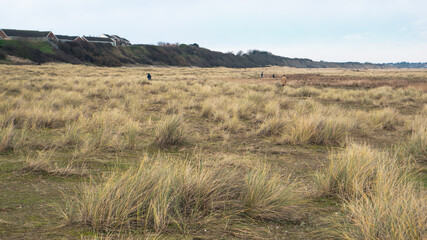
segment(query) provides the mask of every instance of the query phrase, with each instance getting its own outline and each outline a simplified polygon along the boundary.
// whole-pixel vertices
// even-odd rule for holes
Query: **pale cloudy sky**
[[[0,0],[0,28],[50,30],[57,34],[98,36],[103,33],[117,34],[129,39],[133,43],[155,44],[160,41],[168,42],[197,43],[201,46],[214,50],[236,52],[240,50],[256,49],[269,51],[277,55],[328,61],[395,62],[405,61],[416,62],[427,62],[427,0],[301,0],[297,1],[285,0],[161,0],[154,1],[138,0],[71,0],[67,1],[53,0]]]

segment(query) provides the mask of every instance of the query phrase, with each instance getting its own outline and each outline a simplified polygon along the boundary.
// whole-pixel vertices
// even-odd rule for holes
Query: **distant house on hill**
[[[116,42],[113,40],[109,38],[99,37],[95,37],[83,36],[82,39],[84,41],[95,43],[112,44],[110,45],[116,46]]]
[[[48,41],[48,40],[56,42],[58,41],[57,37],[50,31],[38,31],[26,30],[6,29],[0,29],[0,39],[13,40],[20,40],[24,39],[33,40],[37,40]]]
[[[56,35],[56,36],[58,40],[58,42],[69,42],[81,40],[82,39],[78,36],[74,36],[60,35]]]
[[[130,41],[124,38],[120,37],[117,35],[116,35],[103,34],[99,36],[102,38],[108,38],[116,42],[116,45],[123,46],[129,46],[131,45]]]

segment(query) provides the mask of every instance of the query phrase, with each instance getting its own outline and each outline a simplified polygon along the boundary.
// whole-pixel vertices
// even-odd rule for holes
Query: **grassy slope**
[[[389,66],[383,65],[352,63],[341,63],[317,62],[307,59],[288,58],[277,56],[267,52],[255,50],[242,55],[235,55],[231,53],[224,53],[212,51],[193,45],[182,44],[178,46],[168,47],[149,45],[141,45],[112,47],[111,45],[82,43],[62,43],[58,44],[60,50],[54,49],[48,42],[18,41],[12,40],[8,41],[0,40],[0,51],[7,54],[23,58],[28,58],[33,61],[39,63],[54,61],[73,63],[88,63],[103,66],[119,66],[129,64],[136,64],[183,66],[214,67],[220,66],[241,68],[270,66],[274,65],[279,66],[286,66],[304,68],[331,68],[335,67],[352,68],[388,68]]]

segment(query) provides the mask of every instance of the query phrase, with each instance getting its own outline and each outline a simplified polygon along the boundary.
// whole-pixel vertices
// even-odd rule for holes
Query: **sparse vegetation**
[[[298,239],[322,238],[373,239],[423,239],[425,235],[426,139],[426,116],[427,94],[421,90],[427,81],[426,70],[390,70],[300,69],[275,67],[247,69],[207,68],[157,68],[153,67],[111,68],[57,64],[27,66],[1,65],[0,98],[0,189],[0,230],[0,239],[32,238],[36,235],[40,238],[98,239],[185,238]],[[284,87],[274,86],[278,79],[268,78],[273,74],[286,74],[289,83]],[[145,80],[147,71],[154,77],[152,81]],[[258,78],[262,70],[267,78]]]

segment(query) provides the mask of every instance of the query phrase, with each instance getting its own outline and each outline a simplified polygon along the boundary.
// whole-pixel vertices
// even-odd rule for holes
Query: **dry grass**
[[[185,140],[184,129],[185,129],[183,117],[178,115],[172,115],[174,116],[167,117],[157,125],[156,132],[155,144],[162,148],[164,148],[175,145],[183,144]]]
[[[64,167],[60,167],[56,162],[52,161],[52,157],[55,152],[53,149],[48,151],[38,151],[37,156],[27,156],[24,167],[23,167],[22,171],[27,173],[46,174],[56,176],[86,176],[87,174],[85,169],[74,169],[71,163],[68,164]]]
[[[279,115],[276,115],[269,118],[265,119],[263,123],[261,124],[259,129],[257,130],[257,134],[261,136],[267,136],[276,135],[280,135],[282,132],[286,122],[285,123],[285,119]]]
[[[353,123],[345,119],[336,118],[330,117],[322,117],[318,115],[311,115],[309,116],[303,116],[295,117],[297,120],[291,123],[285,131],[282,137],[282,141],[287,142],[294,144],[305,144],[334,145],[341,145],[345,143],[346,137],[352,127],[348,126]]]
[[[21,211],[16,210],[15,203],[37,198],[20,196],[41,195],[33,189],[20,189],[22,182],[30,182],[45,191],[50,201],[60,204],[51,185],[65,190],[65,200],[73,196],[66,190],[77,186],[80,190],[74,201],[68,201],[69,208],[64,207],[68,221],[84,223],[63,235],[75,237],[88,230],[103,235],[103,230],[115,230],[104,234],[111,236],[147,234],[158,231],[156,236],[168,238],[193,237],[239,238],[252,239],[261,235],[265,238],[307,238],[307,232],[323,228],[319,212],[311,212],[309,221],[304,220],[304,224],[285,221],[291,216],[299,218],[311,207],[304,205],[294,209],[303,199],[310,198],[326,215],[337,210],[318,202],[316,194],[300,196],[299,187],[315,192],[310,181],[311,171],[318,171],[318,185],[324,195],[336,194],[346,199],[338,203],[345,206],[344,215],[337,215],[336,229],[346,229],[352,233],[341,231],[337,238],[372,238],[376,233],[381,238],[412,238],[420,233],[393,216],[401,214],[419,225],[420,196],[423,189],[405,178],[410,168],[424,168],[426,152],[425,121],[427,94],[419,90],[426,80],[426,70],[371,70],[267,68],[248,69],[204,68],[103,68],[59,64],[34,66],[0,66],[2,74],[0,84],[0,178],[5,187],[1,206],[0,218],[26,226],[21,228],[6,227],[0,231],[11,238],[22,238],[20,233],[32,234],[41,223],[22,215],[30,208],[35,211],[31,216],[49,216],[46,224],[53,230],[56,219],[43,203],[31,203]],[[81,185],[81,178],[59,179],[51,176],[79,174],[87,163],[93,183]],[[257,77],[262,70],[266,75],[287,74],[289,81],[286,87],[275,87],[276,79],[261,79]],[[33,182],[34,174],[12,174],[23,169],[19,161],[28,155],[24,168],[27,172],[36,173],[42,181]],[[139,156],[161,152],[162,157],[145,159],[139,167]],[[361,228],[364,222],[383,230],[379,233]],[[329,148],[338,154],[331,154],[329,166],[323,167]],[[381,182],[385,177],[392,188],[388,190]],[[418,165],[407,165],[408,158],[416,159]],[[155,80],[146,82],[146,72],[150,72]],[[352,141],[360,144],[350,144],[342,153],[337,151]],[[199,150],[204,162],[193,158]],[[393,145],[395,153],[385,152]],[[391,219],[395,232],[385,219]],[[298,184],[293,179],[303,179]]]
[[[348,214],[343,221],[334,219],[335,229],[329,232],[338,237],[344,239],[424,239],[427,233],[425,226],[427,222],[426,192],[411,184],[397,185],[394,183],[386,180],[383,184],[387,184],[381,192],[375,195],[365,195],[356,201],[349,201],[344,203],[344,211]]]
[[[427,157],[427,130],[426,115],[422,115],[414,120],[412,124],[412,133],[410,136],[408,141],[404,144],[408,152],[412,155],[418,160],[426,161]]]
[[[207,224],[224,222],[220,219],[233,219],[243,213],[251,217],[258,217],[266,219],[288,218],[291,210],[298,204],[298,194],[295,183],[270,170],[267,166],[262,165],[245,173],[241,173],[240,169],[232,168],[193,166],[187,162],[181,162],[177,159],[166,158],[168,159],[157,158],[153,161],[145,156],[137,168],[132,168],[124,172],[115,172],[103,183],[86,185],[79,193],[79,197],[69,202],[70,208],[64,210],[65,218],[72,222],[77,222],[88,225],[97,230],[103,230],[137,228],[147,231],[161,232],[176,229],[184,232],[188,229],[197,229]]]
[[[325,172],[318,173],[316,176],[316,181],[320,190],[326,194],[337,194],[346,199],[353,199],[368,194],[372,191],[376,191],[377,187],[376,185],[381,183],[380,181],[383,176],[390,175],[387,177],[396,181],[401,179],[400,175],[403,174],[399,165],[398,160],[394,158],[385,152],[379,152],[366,145],[360,145],[352,143],[345,150],[345,151],[330,155],[329,160],[329,164]]]
[[[344,152],[331,155],[329,165],[326,171],[316,175],[317,182],[322,192],[338,194],[343,200],[344,217],[330,217],[331,227],[325,230],[328,234],[345,239],[422,239],[427,234],[425,227],[427,221],[426,194],[425,190],[412,180],[409,176],[411,168],[407,162],[403,162],[386,152],[376,151],[365,145],[351,144]]]
[[[0,125],[0,152],[6,151],[12,149],[13,149],[14,145],[13,143],[15,136],[14,126],[15,125],[11,124],[10,125],[6,127],[1,127]]]

